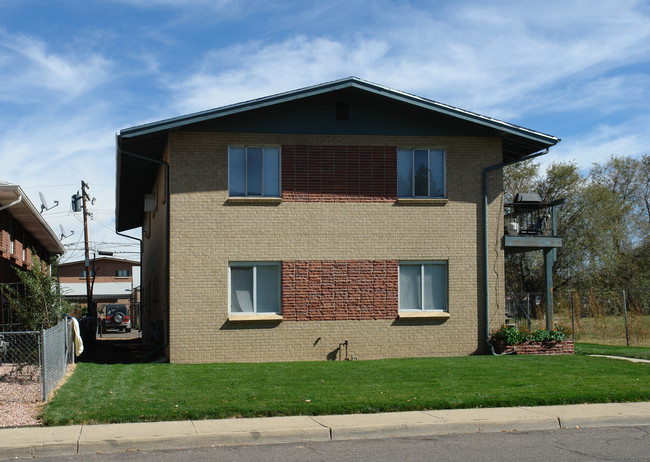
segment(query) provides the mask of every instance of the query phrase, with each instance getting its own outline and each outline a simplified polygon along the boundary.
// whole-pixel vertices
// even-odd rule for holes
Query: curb
[[[139,423],[103,425],[80,425],[60,427],[35,427],[0,429],[0,458],[87,455],[131,451],[177,449],[221,445],[248,445],[419,436],[488,432],[504,432],[565,429],[572,428],[650,425],[650,402],[556,406],[420,411],[375,414],[275,417],[263,418]]]

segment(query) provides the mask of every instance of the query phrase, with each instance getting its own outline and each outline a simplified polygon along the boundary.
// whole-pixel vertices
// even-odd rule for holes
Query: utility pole
[[[96,312],[92,300],[92,293],[90,269],[88,232],[88,217],[89,213],[87,209],[87,201],[89,197],[86,191],[89,187],[82,179],[81,184],[81,194],[78,192],[72,196],[72,212],[83,212],[84,236],[85,254],[85,273],[87,296],[88,317],[96,318]]]
[[[81,183],[82,193],[83,220],[84,228],[85,254],[85,268],[86,282],[87,296],[88,316],[92,318],[96,318],[96,313],[92,301],[92,295],[90,271],[89,253],[88,230],[87,219],[88,215],[87,206],[87,200],[88,196],[86,192],[87,185],[82,179]]]

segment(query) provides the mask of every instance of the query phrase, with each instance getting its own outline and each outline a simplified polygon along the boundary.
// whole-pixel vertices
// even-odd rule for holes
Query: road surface
[[[82,460],[105,461],[138,461],[153,460],[161,462],[204,461],[255,461],[274,462],[303,461],[317,462],[322,461],[464,461],[541,461],[650,461],[650,422],[647,426],[602,428],[580,428],[546,431],[481,433],[457,435],[341,441],[269,445],[212,447],[182,450],[126,452],[114,454],[98,454],[90,457],[84,456]],[[80,461],[79,456],[38,459],[49,461]]]

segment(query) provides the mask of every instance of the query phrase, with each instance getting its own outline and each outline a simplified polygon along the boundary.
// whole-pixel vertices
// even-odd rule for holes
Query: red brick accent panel
[[[396,147],[366,146],[322,146],[288,145],[282,147],[282,199],[286,201],[309,202],[391,202],[397,200],[397,160]]]
[[[574,354],[574,344],[573,340],[565,340],[561,341],[539,342],[527,342],[520,344],[509,346],[499,346],[495,345],[495,351],[500,354],[503,353],[528,354],[549,355],[557,355]]]
[[[398,314],[398,260],[331,261],[282,261],[282,317],[286,321],[353,320],[395,319]]]
[[[8,232],[4,230],[0,230],[0,253],[4,254],[8,256],[9,252],[9,236]]]

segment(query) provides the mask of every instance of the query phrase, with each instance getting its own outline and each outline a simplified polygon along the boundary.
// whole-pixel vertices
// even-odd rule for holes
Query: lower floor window
[[[399,266],[399,311],[422,311],[426,310],[435,311],[447,311],[447,262],[443,261],[433,261],[429,262],[402,262]]]
[[[280,314],[280,265],[276,263],[230,263],[230,314]]]

